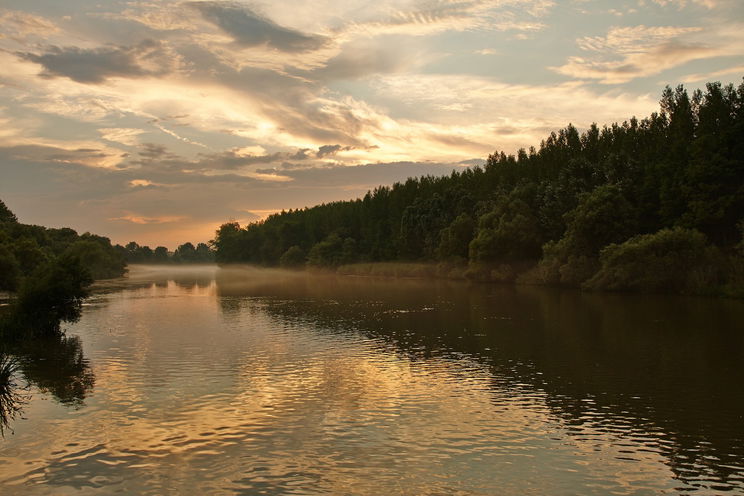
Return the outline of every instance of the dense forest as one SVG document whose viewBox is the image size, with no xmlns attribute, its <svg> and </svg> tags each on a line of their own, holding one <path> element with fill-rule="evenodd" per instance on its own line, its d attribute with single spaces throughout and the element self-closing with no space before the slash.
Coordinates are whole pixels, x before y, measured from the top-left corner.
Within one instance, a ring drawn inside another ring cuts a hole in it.
<svg viewBox="0 0 744 496">
<path fill-rule="evenodd" d="M 244 227 L 232 221 L 219 227 L 214 243 L 218 263 L 245 263 L 291 267 L 345 267 L 346 273 L 354 273 L 353 268 L 380 262 L 423 262 L 435 267 L 438 274 L 476 279 L 559 285 L 592 289 L 744 294 L 744 83 L 738 86 L 708 83 L 705 91 L 688 92 L 681 86 L 663 90 L 659 111 L 641 120 L 635 119 L 601 128 L 594 124 L 582 132 L 572 125 L 551 134 L 536 148 L 522 149 L 514 156 L 502 152 L 490 155 L 485 166 L 469 168 L 443 177 L 426 176 L 374 189 L 360 199 L 283 212 Z"/>
</svg>

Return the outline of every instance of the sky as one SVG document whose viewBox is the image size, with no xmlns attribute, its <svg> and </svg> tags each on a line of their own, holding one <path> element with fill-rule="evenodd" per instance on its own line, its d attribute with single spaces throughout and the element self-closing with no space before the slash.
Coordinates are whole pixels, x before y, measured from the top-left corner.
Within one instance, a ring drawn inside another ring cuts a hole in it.
<svg viewBox="0 0 744 496">
<path fill-rule="evenodd" d="M 0 197 L 22 222 L 94 232 L 123 245 L 130 241 L 173 249 L 180 243 L 209 241 L 220 224 L 234 220 L 246 225 L 277 211 L 360 197 L 376 186 L 426 174 L 439 175 L 483 162 L 494 151 L 514 153 L 521 147 L 537 146 L 549 133 L 572 123 L 580 129 L 646 116 L 655 111 L 664 85 L 702 88 L 707 81 L 740 84 L 744 75 L 744 0 L 339 0 L 229 1 L 3 0 L 0 4 Z"/>
</svg>

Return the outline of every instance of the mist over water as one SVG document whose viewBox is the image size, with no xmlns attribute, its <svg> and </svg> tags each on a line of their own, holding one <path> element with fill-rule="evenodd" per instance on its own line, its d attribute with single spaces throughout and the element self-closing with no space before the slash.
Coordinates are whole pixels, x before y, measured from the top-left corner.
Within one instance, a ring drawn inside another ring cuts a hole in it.
<svg viewBox="0 0 744 496">
<path fill-rule="evenodd" d="M 7 494 L 110 494 L 118 491 L 141 494 L 571 494 L 744 493 L 744 430 L 742 302 L 694 298 L 585 294 L 541 288 L 517 288 L 431 280 L 355 278 L 239 267 L 225 269 L 212 266 L 156 267 L 133 266 L 128 277 L 98 285 L 79 322 L 68 328 L 65 352 L 50 353 L 71 363 L 66 375 L 36 366 L 24 420 L 13 421 L 14 433 L 0 440 L 0 492 Z"/>
</svg>

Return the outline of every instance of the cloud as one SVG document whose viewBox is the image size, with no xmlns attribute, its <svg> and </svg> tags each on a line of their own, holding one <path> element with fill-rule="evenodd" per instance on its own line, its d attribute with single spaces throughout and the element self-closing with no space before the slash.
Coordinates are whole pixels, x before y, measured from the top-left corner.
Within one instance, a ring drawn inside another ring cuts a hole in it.
<svg viewBox="0 0 744 496">
<path fill-rule="evenodd" d="M 124 216 L 108 218 L 111 221 L 124 221 L 136 224 L 160 224 L 180 222 L 188 218 L 184 216 L 163 216 L 151 217 L 139 215 L 131 213 L 126 213 Z"/>
<path fill-rule="evenodd" d="M 685 7 L 690 3 L 701 5 L 711 9 L 715 8 L 718 4 L 718 0 L 692 0 L 689 3 L 688 0 L 652 0 L 654 3 L 663 7 L 668 6 L 675 6 L 679 9 L 683 9 Z"/>
<path fill-rule="evenodd" d="M 9 37 L 18 41 L 30 35 L 42 35 L 47 36 L 51 33 L 59 31 L 56 25 L 52 22 L 44 17 L 20 11 L 8 10 L 0 9 L 0 38 Z"/>
<path fill-rule="evenodd" d="M 741 82 L 741 77 L 744 72 L 744 65 L 739 65 L 716 71 L 705 73 L 690 74 L 681 78 L 682 83 L 691 83 L 703 81 L 713 81 L 719 79 L 723 76 L 736 75 L 737 82 Z"/>
<path fill-rule="evenodd" d="M 182 142 L 197 146 L 204 148 L 209 148 L 206 144 L 184 137 L 173 131 L 165 127 L 156 120 L 150 122 L 158 129 L 164 133 Z"/>
<path fill-rule="evenodd" d="M 241 167 L 262 164 L 266 164 L 289 159 L 302 160 L 306 158 L 302 150 L 293 153 L 289 152 L 278 152 L 270 154 L 260 155 L 242 154 L 237 150 L 230 150 L 218 153 L 201 155 L 199 160 L 188 164 L 189 168 L 197 170 L 214 169 L 214 170 L 235 169 Z"/>
<path fill-rule="evenodd" d="M 135 146 L 137 143 L 137 137 L 144 132 L 143 130 L 130 128 L 100 128 L 99 132 L 102 138 L 106 140 L 116 142 L 130 146 Z"/>
<path fill-rule="evenodd" d="M 6 155 L 12 159 L 36 163 L 61 164 L 76 165 L 95 168 L 112 169 L 123 160 L 126 154 L 118 149 L 107 147 L 94 142 L 71 142 L 63 144 L 54 144 L 50 139 L 47 144 L 40 140 L 36 144 L 31 139 L 25 144 L 17 144 L 13 146 L 0 146 L 0 150 Z"/>
<path fill-rule="evenodd" d="M 214 154 L 200 154 L 199 159 L 185 164 L 190 170 L 227 170 L 259 165 L 290 161 L 307 161 L 315 158 L 320 159 L 333 156 L 339 152 L 353 150 L 354 146 L 343 146 L 339 144 L 333 145 L 321 145 L 315 152 L 308 148 L 304 148 L 294 151 L 267 153 L 256 155 L 251 147 L 247 148 L 238 148 Z"/>
<path fill-rule="evenodd" d="M 161 31 L 174 31 L 179 30 L 188 31 L 193 29 L 193 20 L 189 16 L 185 15 L 184 9 L 180 8 L 175 3 L 163 0 L 159 0 L 156 2 L 133 1 L 128 3 L 129 7 L 121 11 L 121 13 L 111 15 L 137 22 L 154 30 Z"/>
<path fill-rule="evenodd" d="M 699 27 L 649 27 L 642 25 L 633 27 L 612 27 L 604 37 L 586 37 L 577 39 L 577 44 L 588 56 L 572 56 L 561 66 L 549 68 L 558 73 L 580 79 L 594 79 L 605 84 L 622 84 L 637 78 L 649 76 L 700 59 L 744 54 L 744 36 L 736 26 L 719 26 L 714 29 L 706 29 Z"/>
<path fill-rule="evenodd" d="M 357 79 L 373 74 L 391 73 L 409 69 L 414 65 L 421 65 L 427 58 L 420 53 L 416 54 L 412 48 L 404 46 L 392 46 L 368 40 L 349 42 L 343 46 L 340 53 L 327 61 L 320 67 L 310 72 L 301 73 L 312 79 L 324 81 L 330 80 Z"/>
<path fill-rule="evenodd" d="M 383 34 L 402 34 L 412 36 L 425 36 L 445 32 L 457 32 L 477 30 L 488 31 L 525 31 L 532 32 L 542 30 L 546 25 L 537 20 L 546 15 L 555 4 L 554 0 L 500 0 L 496 1 L 472 0 L 447 1 L 443 0 L 419 0 L 412 2 L 391 2 L 382 6 L 391 12 L 387 15 L 379 15 L 363 22 L 351 23 L 346 29 L 351 32 L 362 33 L 372 36 Z"/>
<path fill-rule="evenodd" d="M 206 20 L 217 26 L 232 37 L 237 44 L 248 47 L 265 46 L 278 50 L 288 52 L 302 52 L 315 50 L 320 48 L 328 42 L 327 37 L 316 35 L 310 35 L 288 28 L 280 26 L 269 19 L 262 16 L 245 6 L 236 3 L 206 1 L 208 2 L 192 2 L 187 5 L 199 11 Z"/>
<path fill-rule="evenodd" d="M 129 186 L 134 188 L 139 187 L 148 187 L 163 186 L 161 185 L 153 182 L 149 180 L 143 179 L 133 179 L 128 182 Z"/>
<path fill-rule="evenodd" d="M 154 160 L 168 158 L 176 158 L 168 152 L 167 148 L 163 145 L 151 143 L 144 143 L 141 147 L 137 154 L 145 160 Z"/>
<path fill-rule="evenodd" d="M 286 176 L 292 180 L 295 188 L 319 187 L 326 188 L 338 188 L 355 189 L 364 191 L 372 189 L 378 185 L 404 181 L 410 177 L 416 177 L 429 174 L 438 175 L 445 175 L 450 173 L 454 170 L 463 170 L 465 165 L 450 163 L 429 162 L 421 163 L 405 161 L 407 162 L 364 164 L 352 166 L 336 165 L 326 165 L 294 169 L 259 169 L 260 173 Z"/>
<path fill-rule="evenodd" d="M 72 46 L 62 48 L 55 46 L 47 47 L 46 52 L 40 55 L 21 51 L 17 55 L 21 58 L 41 65 L 44 69 L 40 76 L 46 78 L 66 77 L 80 83 L 100 84 L 113 77 L 136 78 L 151 76 L 162 76 L 175 70 L 178 65 L 178 57 L 160 42 L 150 40 L 146 40 L 132 47 L 113 46 L 89 49 Z"/>
<path fill-rule="evenodd" d="M 700 32 L 703 28 L 697 27 L 651 26 L 640 25 L 629 27 L 612 27 L 605 37 L 585 37 L 577 39 L 577 44 L 582 50 L 600 52 L 613 52 L 623 54 L 644 52 L 649 46 L 662 44 L 688 33 Z"/>
<path fill-rule="evenodd" d="M 321 158 L 328 156 L 336 155 L 340 151 L 348 151 L 354 148 L 350 146 L 342 146 L 337 144 L 335 145 L 324 145 L 318 148 L 316 155 L 316 157 Z"/>
</svg>

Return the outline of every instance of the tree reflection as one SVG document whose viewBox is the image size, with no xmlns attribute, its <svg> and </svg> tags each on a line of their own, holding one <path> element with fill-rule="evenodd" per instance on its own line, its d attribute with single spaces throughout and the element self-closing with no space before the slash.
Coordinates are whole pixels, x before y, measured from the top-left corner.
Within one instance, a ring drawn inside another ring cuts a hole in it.
<svg viewBox="0 0 744 496">
<path fill-rule="evenodd" d="M 85 398 L 93 388 L 95 381 L 94 375 L 88 360 L 83 353 L 81 339 L 77 336 L 58 335 L 39 340 L 23 342 L 16 349 L 18 359 L 22 376 L 31 384 L 44 393 L 50 394 L 62 404 L 73 406 L 81 406 Z"/>
<path fill-rule="evenodd" d="M 84 400 L 94 386 L 95 378 L 88 360 L 83 353 L 80 337 L 57 334 L 41 338 L 5 343 L 0 353 L 0 434 L 10 428 L 12 422 L 20 416 L 29 398 L 29 392 L 32 386 L 42 393 L 49 394 L 62 404 L 78 408 L 84 404 Z"/>
<path fill-rule="evenodd" d="M 0 436 L 4 436 L 6 430 L 10 429 L 11 422 L 17 417 L 21 415 L 23 406 L 27 402 L 27 397 L 24 393 L 26 389 L 17 383 L 17 378 L 18 365 L 15 358 L 0 352 Z"/>
<path fill-rule="evenodd" d="M 638 437 L 654 451 L 664 455 L 675 476 L 689 486 L 721 487 L 742 477 L 740 462 L 744 457 L 744 426 L 741 422 L 744 400 L 739 391 L 744 378 L 744 338 L 739 329 L 744 317 L 742 302 L 672 297 L 597 295 L 541 288 L 478 286 L 439 281 L 377 280 L 366 278 L 302 278 L 246 281 L 245 288 L 225 274 L 216 280 L 227 317 L 237 295 L 262 296 L 267 311 L 284 319 L 307 319 L 328 332 L 350 332 L 351 328 L 386 344 L 392 351 L 418 361 L 433 356 L 456 358 L 465 355 L 486 364 L 494 378 L 494 395 L 517 394 L 526 387 L 544 396 L 547 407 L 568 426 L 587 426 L 622 437 Z"/>
</svg>

